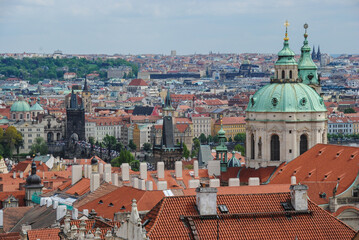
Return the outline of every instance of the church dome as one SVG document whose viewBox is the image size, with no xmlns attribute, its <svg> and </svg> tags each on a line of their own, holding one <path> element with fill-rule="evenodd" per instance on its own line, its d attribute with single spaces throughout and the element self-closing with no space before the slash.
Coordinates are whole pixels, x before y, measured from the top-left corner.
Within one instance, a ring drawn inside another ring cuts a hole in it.
<svg viewBox="0 0 359 240">
<path fill-rule="evenodd" d="M 232 155 L 232 157 L 228 162 L 227 166 L 230 167 L 240 167 L 241 165 L 240 161 L 235 157 L 235 153 L 233 150 Z"/>
<path fill-rule="evenodd" d="M 43 111 L 44 110 L 41 105 L 36 102 L 35 104 L 30 107 L 30 110 L 33 111 Z"/>
<path fill-rule="evenodd" d="M 26 185 L 29 186 L 40 186 L 41 184 L 41 178 L 37 175 L 36 174 L 36 165 L 35 161 L 32 162 L 32 165 L 31 169 L 32 167 L 31 175 L 28 176 L 26 180 Z"/>
<path fill-rule="evenodd" d="M 13 104 L 11 107 L 11 112 L 26 112 L 30 111 L 30 106 L 27 102 L 23 100 L 19 100 L 14 103 Z"/>
<path fill-rule="evenodd" d="M 327 111 L 322 98 L 318 94 L 314 89 L 305 84 L 301 83 L 272 83 L 263 87 L 255 93 L 248 104 L 246 111 L 249 112 L 323 112 Z"/>
</svg>

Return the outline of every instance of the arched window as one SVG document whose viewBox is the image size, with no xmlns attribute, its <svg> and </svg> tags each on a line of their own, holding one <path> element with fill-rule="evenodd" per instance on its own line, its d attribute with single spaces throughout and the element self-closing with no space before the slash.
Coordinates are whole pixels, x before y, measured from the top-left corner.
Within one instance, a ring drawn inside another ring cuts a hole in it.
<svg viewBox="0 0 359 240">
<path fill-rule="evenodd" d="M 292 79 L 292 70 L 290 70 L 289 74 L 289 78 Z"/>
<path fill-rule="evenodd" d="M 308 149 L 308 144 L 307 135 L 303 134 L 300 137 L 300 155 L 307 151 Z"/>
<path fill-rule="evenodd" d="M 285 77 L 285 72 L 286 71 L 282 70 L 282 79 L 286 78 Z"/>
<path fill-rule="evenodd" d="M 251 159 L 254 159 L 255 157 L 255 145 L 254 134 L 252 134 L 251 137 Z"/>
<path fill-rule="evenodd" d="M 279 161 L 280 159 L 280 145 L 279 136 L 277 135 L 272 135 L 271 140 L 271 160 L 274 161 Z"/>
</svg>

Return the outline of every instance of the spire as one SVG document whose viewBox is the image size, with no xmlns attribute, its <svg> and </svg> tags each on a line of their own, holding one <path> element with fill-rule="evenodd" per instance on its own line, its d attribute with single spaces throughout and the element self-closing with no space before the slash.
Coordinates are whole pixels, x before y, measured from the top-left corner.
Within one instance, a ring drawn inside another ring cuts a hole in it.
<svg viewBox="0 0 359 240">
<path fill-rule="evenodd" d="M 70 102 L 70 108 L 72 109 L 76 109 L 78 108 L 77 95 L 75 94 L 73 88 L 72 90 Z"/>
<path fill-rule="evenodd" d="M 312 58 L 314 60 L 315 60 L 317 56 L 315 51 L 315 47 L 313 44 Z"/>
<path fill-rule="evenodd" d="M 87 83 L 87 79 L 85 79 L 85 81 L 83 91 L 89 91 Z"/>
<path fill-rule="evenodd" d="M 304 34 L 304 40 L 303 45 L 301 49 L 301 56 L 299 60 L 298 66 L 299 76 L 303 83 L 308 84 L 312 84 L 317 85 L 319 84 L 318 80 L 317 67 L 313 61 L 311 56 L 310 55 L 310 49 L 307 38 L 308 36 L 307 30 L 308 26 L 308 24 L 304 24 L 305 33 Z"/>
<path fill-rule="evenodd" d="M 320 61 L 321 57 L 320 47 L 318 44 L 317 58 L 316 59 Z"/>
<path fill-rule="evenodd" d="M 167 110 L 173 109 L 172 104 L 170 93 L 170 90 L 168 89 L 164 104 L 164 108 L 169 109 Z"/>
</svg>

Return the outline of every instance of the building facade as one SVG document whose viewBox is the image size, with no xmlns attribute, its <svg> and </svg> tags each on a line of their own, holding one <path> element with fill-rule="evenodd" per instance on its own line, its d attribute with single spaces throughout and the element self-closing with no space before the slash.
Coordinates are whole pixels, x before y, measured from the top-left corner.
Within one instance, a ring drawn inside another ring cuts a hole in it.
<svg viewBox="0 0 359 240">
<path fill-rule="evenodd" d="M 289 47 L 289 40 L 286 29 L 283 48 L 278 54 L 278 59 L 275 64 L 275 74 L 270 83 L 257 91 L 251 98 L 246 111 L 246 156 L 247 166 L 254 168 L 270 166 L 278 166 L 283 162 L 289 162 L 309 149 L 318 143 L 327 143 L 327 120 L 326 109 L 323 100 L 313 88 L 304 83 L 298 75 L 298 65 L 294 58 L 295 54 Z"/>
</svg>

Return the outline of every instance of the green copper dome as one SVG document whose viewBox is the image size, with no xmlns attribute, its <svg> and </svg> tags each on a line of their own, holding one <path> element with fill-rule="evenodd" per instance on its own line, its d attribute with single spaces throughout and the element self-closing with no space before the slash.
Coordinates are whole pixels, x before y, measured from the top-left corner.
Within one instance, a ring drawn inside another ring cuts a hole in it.
<svg viewBox="0 0 359 240">
<path fill-rule="evenodd" d="M 297 63 L 294 58 L 295 54 L 289 47 L 289 43 L 287 39 L 285 39 L 284 42 L 283 48 L 278 54 L 278 59 L 275 64 L 276 65 L 297 65 Z"/>
<path fill-rule="evenodd" d="M 22 100 L 18 101 L 16 101 L 11 107 L 11 112 L 25 112 L 30 111 L 30 106 L 26 101 Z"/>
<path fill-rule="evenodd" d="M 35 104 L 30 107 L 30 110 L 33 111 L 43 111 L 44 110 L 41 106 L 41 105 L 36 102 Z"/>
<path fill-rule="evenodd" d="M 327 111 L 322 99 L 314 89 L 305 84 L 301 83 L 273 83 L 267 85 L 263 87 L 254 94 L 249 103 L 246 110 L 248 112 L 322 112 Z"/>
</svg>

